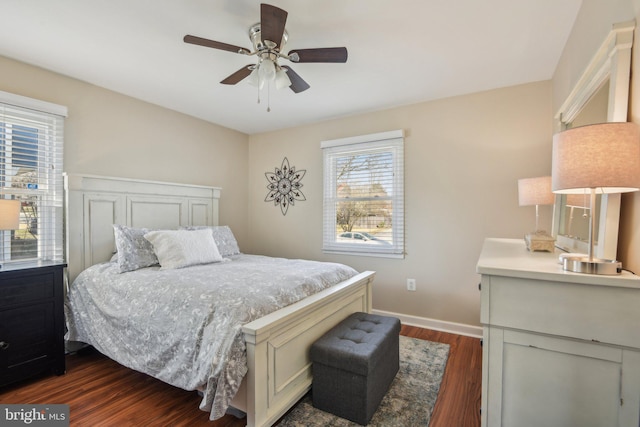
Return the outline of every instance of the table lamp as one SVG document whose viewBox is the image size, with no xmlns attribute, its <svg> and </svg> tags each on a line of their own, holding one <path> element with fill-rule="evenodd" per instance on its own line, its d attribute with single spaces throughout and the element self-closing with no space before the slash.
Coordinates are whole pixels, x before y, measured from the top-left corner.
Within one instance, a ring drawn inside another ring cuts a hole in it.
<svg viewBox="0 0 640 427">
<path fill-rule="evenodd" d="M 595 222 L 594 207 L 596 200 L 596 194 L 619 193 L 640 190 L 640 130 L 635 123 L 619 123 L 615 122 L 591 125 L 570 129 L 554 135 L 552 157 L 552 192 L 560 194 L 589 194 L 590 198 L 589 246 L 588 255 L 567 256 L 563 258 L 563 266 L 564 270 L 582 273 L 615 275 L 621 273 L 622 265 L 619 261 L 594 258 L 594 238 Z"/>
<path fill-rule="evenodd" d="M 555 197 L 551 189 L 551 176 L 543 176 L 545 177 L 526 178 L 518 180 L 518 184 L 519 206 L 530 206 L 535 205 L 536 211 L 536 222 L 535 231 L 525 235 L 526 246 L 529 251 L 542 251 L 553 252 L 556 240 L 545 231 L 539 228 L 539 205 L 554 205 Z"/>
<path fill-rule="evenodd" d="M 589 217 L 589 211 L 590 209 L 589 204 L 590 194 L 585 193 L 583 194 L 567 194 L 564 206 L 568 207 L 570 208 L 569 215 L 569 219 L 566 234 L 570 237 L 582 240 L 580 236 L 584 236 L 585 234 L 579 231 L 585 228 L 581 227 L 580 226 L 578 235 L 574 235 L 574 213 L 575 209 L 581 209 L 583 213 L 581 216 L 585 219 Z M 582 225 L 581 221 L 578 225 Z"/>
<path fill-rule="evenodd" d="M 18 200 L 4 199 L 0 198 L 0 230 L 14 230 L 19 228 L 20 212 L 21 202 Z"/>
</svg>

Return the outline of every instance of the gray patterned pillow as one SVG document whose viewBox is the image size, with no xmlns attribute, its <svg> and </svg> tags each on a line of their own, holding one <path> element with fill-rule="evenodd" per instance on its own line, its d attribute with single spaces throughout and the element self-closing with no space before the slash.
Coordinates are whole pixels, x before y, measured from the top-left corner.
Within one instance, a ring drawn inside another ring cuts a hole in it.
<svg viewBox="0 0 640 427">
<path fill-rule="evenodd" d="M 135 228 L 114 224 L 114 233 L 117 252 L 117 260 L 119 267 L 121 273 L 159 264 L 152 245 L 143 235 L 153 230 L 145 228 Z"/>
<path fill-rule="evenodd" d="M 222 257 L 227 257 L 241 253 L 236 240 L 229 226 L 185 226 L 180 229 L 194 230 L 203 229 L 211 229 L 215 243 Z"/>
</svg>

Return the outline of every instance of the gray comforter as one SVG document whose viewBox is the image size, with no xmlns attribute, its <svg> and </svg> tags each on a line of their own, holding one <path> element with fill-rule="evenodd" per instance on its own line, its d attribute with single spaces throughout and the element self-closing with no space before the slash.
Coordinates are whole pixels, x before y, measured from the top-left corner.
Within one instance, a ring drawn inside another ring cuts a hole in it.
<svg viewBox="0 0 640 427">
<path fill-rule="evenodd" d="M 95 265 L 81 273 L 70 288 L 66 305 L 68 330 L 66 339 L 91 344 L 102 353 L 126 366 L 187 390 L 204 389 L 204 395 L 200 408 L 211 412 L 210 419 L 216 419 L 224 415 L 247 370 L 245 345 L 241 330 L 242 325 L 358 274 L 354 269 L 340 264 L 237 254 L 224 262 L 172 270 L 162 270 L 152 267 L 119 274 L 116 262 Z"/>
</svg>

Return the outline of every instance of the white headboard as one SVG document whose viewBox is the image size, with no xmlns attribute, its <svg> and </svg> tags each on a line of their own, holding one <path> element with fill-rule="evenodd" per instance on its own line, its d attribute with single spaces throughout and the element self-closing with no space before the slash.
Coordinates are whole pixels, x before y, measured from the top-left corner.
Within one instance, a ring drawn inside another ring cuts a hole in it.
<svg viewBox="0 0 640 427">
<path fill-rule="evenodd" d="M 203 186 L 77 174 L 65 174 L 66 257 L 70 282 L 83 270 L 91 265 L 109 260 L 115 249 L 113 224 L 141 227 L 171 229 L 189 225 L 218 225 L 220 188 Z"/>
</svg>

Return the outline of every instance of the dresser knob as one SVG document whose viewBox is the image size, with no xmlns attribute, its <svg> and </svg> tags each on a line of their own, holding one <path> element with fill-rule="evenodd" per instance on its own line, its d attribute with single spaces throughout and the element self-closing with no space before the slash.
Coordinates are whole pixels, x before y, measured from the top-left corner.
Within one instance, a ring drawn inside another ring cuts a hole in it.
<svg viewBox="0 0 640 427">
<path fill-rule="evenodd" d="M 8 342 L 0 341 L 0 350 L 7 350 L 9 348 L 10 344 Z"/>
</svg>

